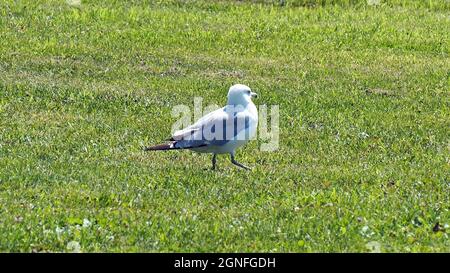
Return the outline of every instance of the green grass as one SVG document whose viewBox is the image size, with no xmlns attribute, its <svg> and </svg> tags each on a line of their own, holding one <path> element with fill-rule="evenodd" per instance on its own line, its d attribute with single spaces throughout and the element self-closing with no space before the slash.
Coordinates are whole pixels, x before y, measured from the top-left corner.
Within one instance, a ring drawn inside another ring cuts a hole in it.
<svg viewBox="0 0 450 273">
<path fill-rule="evenodd" d="M 66 251 L 70 241 L 78 242 L 82 251 L 154 252 L 193 251 L 248 252 L 365 252 L 374 241 L 385 252 L 450 251 L 449 106 L 449 53 L 450 1 L 382 1 L 378 6 L 368 6 L 365 1 L 289 1 L 282 7 L 275 1 L 111 1 L 82 1 L 82 6 L 69 6 L 63 1 L 7 1 L 0 2 L 0 251 Z M 260 152 L 258 139 L 237 152 L 237 159 L 255 168 L 248 173 L 231 165 L 227 156 L 218 157 L 219 171 L 209 171 L 210 156 L 183 151 L 144 153 L 141 146 L 160 143 L 168 137 L 176 118 L 171 116 L 172 107 L 179 104 L 193 105 L 193 96 L 204 97 L 203 105 L 225 103 L 228 86 L 238 82 L 246 84 L 259 92 L 256 104 L 280 105 L 280 149 L 275 152 Z M 447 230 L 433 232 L 436 222 Z"/>
</svg>

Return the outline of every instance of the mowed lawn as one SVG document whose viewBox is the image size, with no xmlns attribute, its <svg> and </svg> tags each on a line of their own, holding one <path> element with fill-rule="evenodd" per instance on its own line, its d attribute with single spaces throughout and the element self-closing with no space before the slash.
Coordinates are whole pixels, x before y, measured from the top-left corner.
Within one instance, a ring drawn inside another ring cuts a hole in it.
<svg viewBox="0 0 450 273">
<path fill-rule="evenodd" d="M 449 71 L 450 5 L 448 1 L 381 1 L 381 5 L 371 6 L 363 1 L 289 1 L 283 6 L 274 1 L 89 1 L 17 1 L 8 0 L 0 2 L 0 252 L 63 252 L 67 251 L 148 252 L 281 252 L 450 251 Z M 237 152 L 237 159 L 254 168 L 249 173 L 232 165 L 228 156 L 218 156 L 218 171 L 209 171 L 211 156 L 184 151 L 143 153 L 142 146 L 161 143 L 170 135 L 172 125 L 178 118 L 172 115 L 172 108 L 182 103 L 193 108 L 194 97 L 202 97 L 204 107 L 210 104 L 225 105 L 228 88 L 234 83 L 247 84 L 259 93 L 256 105 L 280 105 L 280 148 L 273 152 L 260 151 L 263 140 L 253 141 Z"/>
</svg>

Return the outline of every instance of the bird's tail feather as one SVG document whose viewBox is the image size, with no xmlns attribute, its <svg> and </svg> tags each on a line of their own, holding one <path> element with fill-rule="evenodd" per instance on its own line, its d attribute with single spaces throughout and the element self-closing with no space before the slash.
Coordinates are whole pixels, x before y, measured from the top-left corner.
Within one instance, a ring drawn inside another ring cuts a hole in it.
<svg viewBox="0 0 450 273">
<path fill-rule="evenodd" d="M 179 145 L 180 143 L 176 141 L 171 141 L 173 142 L 166 143 L 153 146 L 146 147 L 145 146 L 144 151 L 158 151 L 165 150 L 184 149 L 190 149 L 203 147 L 208 145 L 207 144 L 189 145 L 182 145 L 184 144 Z"/>
<path fill-rule="evenodd" d="M 166 150 L 177 149 L 174 146 L 174 142 L 172 142 L 170 143 L 160 144 L 158 145 L 146 147 L 145 146 L 144 151 L 151 151 Z"/>
</svg>

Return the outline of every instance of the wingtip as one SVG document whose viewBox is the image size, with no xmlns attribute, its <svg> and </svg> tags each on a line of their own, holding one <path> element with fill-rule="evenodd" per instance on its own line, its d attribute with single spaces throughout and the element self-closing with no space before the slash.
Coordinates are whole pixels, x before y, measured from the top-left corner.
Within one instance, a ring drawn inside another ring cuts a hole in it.
<svg viewBox="0 0 450 273">
<path fill-rule="evenodd" d="M 165 144 L 161 144 L 153 146 L 144 147 L 144 151 L 153 151 L 164 150 L 168 150 L 173 148 L 172 143 L 167 143 Z"/>
</svg>

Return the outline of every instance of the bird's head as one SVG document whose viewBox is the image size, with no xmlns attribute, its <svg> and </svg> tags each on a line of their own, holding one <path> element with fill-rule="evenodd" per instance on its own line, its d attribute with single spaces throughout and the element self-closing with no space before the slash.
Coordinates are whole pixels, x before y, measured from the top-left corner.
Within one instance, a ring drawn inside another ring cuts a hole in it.
<svg viewBox="0 0 450 273">
<path fill-rule="evenodd" d="M 251 102 L 252 97 L 257 97 L 257 94 L 253 92 L 252 91 L 248 86 L 241 84 L 236 84 L 232 86 L 231 86 L 229 90 L 227 98 L 228 98 L 228 105 L 246 105 L 250 102 Z"/>
</svg>

